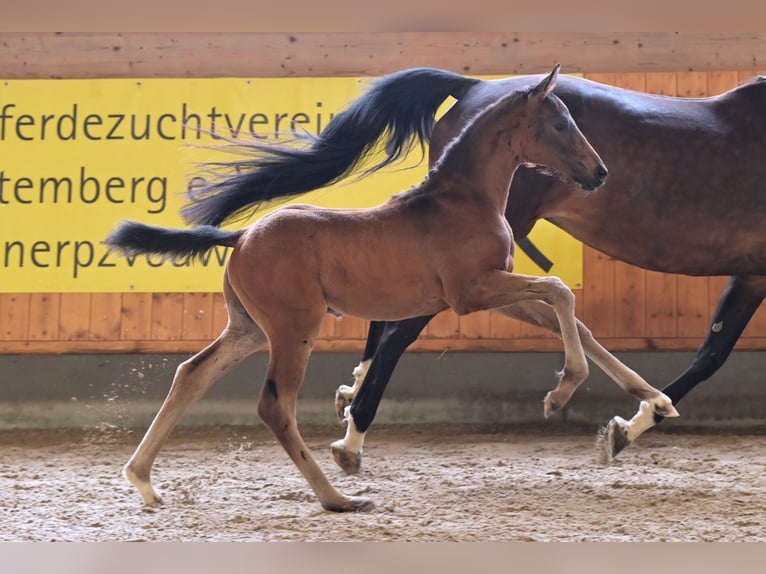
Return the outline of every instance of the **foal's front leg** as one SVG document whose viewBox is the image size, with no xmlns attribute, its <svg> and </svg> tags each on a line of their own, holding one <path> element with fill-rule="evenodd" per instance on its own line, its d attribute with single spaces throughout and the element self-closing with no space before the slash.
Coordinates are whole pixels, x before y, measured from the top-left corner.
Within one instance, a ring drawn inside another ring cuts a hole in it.
<svg viewBox="0 0 766 574">
<path fill-rule="evenodd" d="M 574 392 L 588 375 L 588 366 L 582 343 L 579 336 L 574 311 L 574 293 L 557 277 L 538 277 L 518 274 L 497 270 L 493 270 L 477 279 L 471 286 L 463 290 L 455 301 L 447 300 L 459 314 L 480 310 L 498 309 L 522 302 L 539 300 L 551 305 L 558 320 L 565 355 L 564 368 L 558 373 L 559 381 L 555 389 L 549 392 L 544 399 L 544 413 L 546 417 L 565 406 Z"/>
</svg>

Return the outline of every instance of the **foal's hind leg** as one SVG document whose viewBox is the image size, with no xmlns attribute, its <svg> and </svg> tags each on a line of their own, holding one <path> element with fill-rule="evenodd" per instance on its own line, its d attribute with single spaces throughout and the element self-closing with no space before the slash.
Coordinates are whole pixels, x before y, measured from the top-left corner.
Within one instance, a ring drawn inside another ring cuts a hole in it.
<svg viewBox="0 0 766 574">
<path fill-rule="evenodd" d="M 308 360 L 324 314 L 323 310 L 314 317 L 285 316 L 283 321 L 270 308 L 270 316 L 275 326 L 269 329 L 270 351 L 269 367 L 266 380 L 259 399 L 258 414 L 273 433 L 308 482 L 325 509 L 335 511 L 367 510 L 374 506 L 370 500 L 362 497 L 348 497 L 338 492 L 330 483 L 316 462 L 299 431 L 296 418 L 296 406 L 298 393 L 303 381 Z"/>
<path fill-rule="evenodd" d="M 679 416 L 671 401 L 665 394 L 650 385 L 639 375 L 619 360 L 601 345 L 593 336 L 591 332 L 581 321 L 576 320 L 577 328 L 586 355 L 626 392 L 635 396 L 649 407 L 656 414 L 665 417 Z M 558 321 L 552 308 L 547 304 L 541 301 L 528 301 L 497 310 L 505 315 L 546 329 L 560 336 L 561 334 Z"/>
<path fill-rule="evenodd" d="M 198 399 L 219 379 L 266 342 L 265 334 L 252 320 L 230 289 L 227 282 L 224 289 L 229 319 L 226 328 L 214 342 L 179 366 L 168 395 L 138 447 L 124 468 L 124 475 L 137 487 L 146 505 L 161 503 L 161 498 L 152 485 L 150 476 L 153 463 L 159 451 L 182 415 L 191 404 Z"/>
</svg>

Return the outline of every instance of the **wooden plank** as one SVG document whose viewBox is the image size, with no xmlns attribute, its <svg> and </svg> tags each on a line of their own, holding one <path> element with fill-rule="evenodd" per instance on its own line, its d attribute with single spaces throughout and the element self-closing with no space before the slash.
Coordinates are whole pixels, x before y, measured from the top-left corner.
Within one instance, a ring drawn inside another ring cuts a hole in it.
<svg viewBox="0 0 766 574">
<path fill-rule="evenodd" d="M 651 72 L 646 74 L 646 82 L 645 91 L 649 93 L 670 96 L 677 96 L 677 74 L 674 72 Z"/>
<path fill-rule="evenodd" d="M 614 336 L 621 337 L 640 337 L 646 335 L 646 274 L 644 270 L 620 261 L 614 261 L 614 268 L 615 312 L 614 321 Z M 615 86 L 636 91 L 646 91 L 646 73 L 625 73 L 618 74 L 615 80 Z M 623 214 L 624 217 L 631 217 L 631 214 Z"/>
<path fill-rule="evenodd" d="M 762 48 L 766 40 L 766 33 L 664 32 L 457 32 L 215 33 L 143 33 L 100 33 L 2 32 L 0 36 L 0 76 L 5 78 L 226 77 L 337 76 L 377 76 L 413 65 L 443 68 L 471 74 L 521 74 L 548 71 L 555 59 L 559 59 L 565 72 L 619 72 L 699 70 L 736 70 L 743 67 L 761 67 L 766 59 Z"/>
<path fill-rule="evenodd" d="M 60 302 L 60 294 L 54 293 L 36 293 L 30 295 L 29 304 L 29 328 L 28 337 L 30 341 L 47 340 L 58 340 L 58 333 Z"/>
<path fill-rule="evenodd" d="M 645 314 L 646 336 L 651 337 L 676 337 L 678 324 L 677 315 L 677 275 L 647 271 L 645 275 L 645 291 L 646 299 Z"/>
<path fill-rule="evenodd" d="M 149 340 L 151 336 L 152 302 L 152 295 L 148 293 L 123 293 L 121 297 L 121 324 L 120 339 L 125 340 Z"/>
<path fill-rule="evenodd" d="M 646 271 L 645 276 L 645 315 L 646 335 L 650 337 L 671 337 L 676 336 L 678 323 L 677 318 L 677 275 Z M 677 76 L 674 72 L 647 73 L 645 90 L 650 93 L 672 96 L 677 96 Z"/>
<path fill-rule="evenodd" d="M 739 85 L 739 73 L 735 70 L 729 71 L 711 71 L 707 73 L 707 94 L 710 96 L 721 94 L 734 88 Z"/>
<path fill-rule="evenodd" d="M 28 339 L 29 328 L 29 315 L 30 295 L 25 293 L 9 293 L 5 294 L 0 294 L 0 340 L 11 341 L 23 341 Z"/>
<path fill-rule="evenodd" d="M 436 315 L 429 323 L 423 335 L 426 338 L 433 338 L 446 339 L 459 338 L 460 333 L 459 326 L 459 316 L 451 310 L 446 310 Z"/>
<path fill-rule="evenodd" d="M 335 316 L 328 314 L 323 321 L 318 338 L 319 339 L 331 339 L 335 338 L 335 327 L 337 320 Z"/>
<path fill-rule="evenodd" d="M 523 322 L 520 325 L 520 338 L 529 340 L 549 338 L 555 338 L 555 336 L 549 331 L 538 326 Z"/>
<path fill-rule="evenodd" d="M 97 340 L 119 340 L 121 335 L 122 294 L 118 293 L 93 293 L 90 304 L 90 338 Z"/>
<path fill-rule="evenodd" d="M 678 276 L 677 281 L 677 336 L 682 337 L 690 337 L 706 333 L 709 326 L 712 309 L 709 302 L 708 281 L 706 277 L 694 277 Z"/>
<path fill-rule="evenodd" d="M 490 312 L 486 311 L 472 313 L 459 317 L 459 325 L 460 337 L 479 339 L 489 338 L 491 336 L 490 319 Z"/>
<path fill-rule="evenodd" d="M 364 320 L 354 317 L 350 317 L 344 316 L 336 321 L 335 326 L 334 338 L 347 339 L 366 340 L 369 325 L 369 321 Z"/>
<path fill-rule="evenodd" d="M 151 340 L 183 340 L 183 319 L 184 297 L 183 293 L 154 293 L 152 297 Z"/>
<path fill-rule="evenodd" d="M 167 340 L 121 341 L 88 341 L 26 340 L 22 341 L 0 341 L 0 354 L 55 354 L 128 353 L 197 353 L 200 349 L 200 341 Z M 562 352 L 561 341 L 557 338 L 519 339 L 449 339 L 421 338 L 409 349 L 414 352 L 441 352 L 445 350 L 455 352 Z M 704 338 L 700 337 L 642 338 L 616 338 L 602 339 L 601 343 L 612 352 L 629 351 L 695 351 L 702 343 Z M 339 352 L 362 353 L 365 341 L 344 339 L 318 340 L 315 348 L 315 352 Z M 737 345 L 736 350 L 766 351 L 766 337 L 741 338 Z"/>
<path fill-rule="evenodd" d="M 91 304 L 92 294 L 88 293 L 62 293 L 60 296 L 60 316 L 58 328 L 58 339 L 64 341 L 87 340 L 91 338 Z"/>
<path fill-rule="evenodd" d="M 214 301 L 212 293 L 184 293 L 183 298 L 182 331 L 182 338 L 185 340 L 202 340 L 206 341 L 211 340 L 214 336 L 212 327 L 213 325 L 213 305 Z"/>
<path fill-rule="evenodd" d="M 742 69 L 738 70 L 737 74 L 738 78 L 738 84 L 746 83 L 752 80 L 757 76 L 766 74 L 766 67 L 761 69 Z"/>
<path fill-rule="evenodd" d="M 224 297 L 222 293 L 215 293 L 213 296 L 212 311 L 213 315 L 212 332 L 213 336 L 216 337 L 223 331 L 227 324 L 228 320 L 228 316 Z"/>
<path fill-rule="evenodd" d="M 521 337 L 521 322 L 510 318 L 497 312 L 490 313 L 489 321 L 490 337 L 494 339 L 513 339 Z"/>
<path fill-rule="evenodd" d="M 585 245 L 583 256 L 584 273 L 583 290 L 583 305 L 582 320 L 589 327 L 596 338 L 601 339 L 614 336 L 615 309 L 614 308 L 615 292 L 614 261 L 607 256 Z"/>
</svg>

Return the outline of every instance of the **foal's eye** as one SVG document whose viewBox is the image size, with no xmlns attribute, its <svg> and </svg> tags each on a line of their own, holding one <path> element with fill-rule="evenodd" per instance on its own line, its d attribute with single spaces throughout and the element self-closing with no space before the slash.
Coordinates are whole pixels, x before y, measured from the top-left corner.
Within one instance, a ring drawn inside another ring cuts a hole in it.
<svg viewBox="0 0 766 574">
<path fill-rule="evenodd" d="M 554 129 L 558 132 L 562 132 L 565 131 L 566 127 L 566 124 L 564 123 L 559 123 L 554 125 Z"/>
</svg>

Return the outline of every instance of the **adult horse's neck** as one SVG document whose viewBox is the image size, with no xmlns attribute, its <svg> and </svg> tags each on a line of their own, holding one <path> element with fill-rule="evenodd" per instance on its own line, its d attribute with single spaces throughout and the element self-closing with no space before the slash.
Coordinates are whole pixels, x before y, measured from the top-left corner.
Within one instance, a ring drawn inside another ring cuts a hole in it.
<svg viewBox="0 0 766 574">
<path fill-rule="evenodd" d="M 445 149 L 440 159 L 434 165 L 428 177 L 439 188 L 447 187 L 454 193 L 469 195 L 472 199 L 488 201 L 501 212 L 505 211 L 510 184 L 515 170 L 528 159 L 524 156 L 528 134 L 528 111 L 525 94 L 520 92 L 490 105 L 477 115 Z"/>
</svg>

